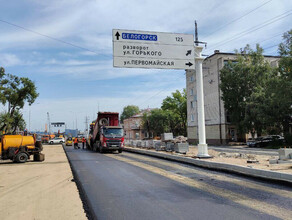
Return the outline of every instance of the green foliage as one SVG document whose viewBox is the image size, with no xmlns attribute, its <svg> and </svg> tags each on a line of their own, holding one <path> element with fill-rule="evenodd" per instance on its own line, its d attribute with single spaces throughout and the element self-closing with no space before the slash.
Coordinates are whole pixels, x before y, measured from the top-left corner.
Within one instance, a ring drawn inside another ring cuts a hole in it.
<svg viewBox="0 0 292 220">
<path fill-rule="evenodd" d="M 165 132 L 169 132 L 169 125 L 168 116 L 166 112 L 161 109 L 154 109 L 150 111 L 150 113 L 145 112 L 143 115 L 142 121 L 142 125 L 143 129 L 148 131 L 149 132 L 153 132 L 154 136 L 158 136 L 163 133 Z"/>
<path fill-rule="evenodd" d="M 161 109 L 154 109 L 149 112 L 143 113 L 142 123 L 143 129 L 149 132 L 153 132 L 154 135 L 158 136 L 166 132 L 171 132 L 175 135 L 186 135 L 187 112 L 186 95 L 185 89 L 181 94 L 178 90 L 173 93 L 171 97 L 166 97 L 163 101 Z"/>
<path fill-rule="evenodd" d="M 289 129 L 289 125 L 292 121 L 291 122 L 292 110 L 292 56 L 292 28 L 291 30 L 283 34 L 283 41 L 279 46 L 279 54 L 281 57 L 279 64 L 279 87 L 282 89 L 278 91 L 277 98 L 281 98 L 281 100 L 284 105 L 280 106 L 283 110 L 281 115 L 283 126 L 284 133 L 287 133 Z"/>
<path fill-rule="evenodd" d="M 226 108 L 230 116 L 231 122 L 236 125 L 240 133 L 250 132 L 253 133 L 257 132 L 259 136 L 263 132 L 270 134 L 278 134 L 282 132 L 286 133 L 289 129 L 289 123 L 291 123 L 292 107 L 292 44 L 292 29 L 283 35 L 283 41 L 279 46 L 279 53 L 281 57 L 279 61 L 279 67 L 272 67 L 269 63 L 264 61 L 261 48 L 257 45 L 257 49 L 254 51 L 247 46 L 243 53 L 238 55 L 237 63 L 228 63 L 221 71 L 221 83 L 220 87 L 222 91 L 222 98 Z"/>
<path fill-rule="evenodd" d="M 286 142 L 285 143 L 286 146 L 288 146 L 292 147 L 292 134 L 290 133 L 285 133 L 284 136 Z"/>
<path fill-rule="evenodd" d="M 38 96 L 37 90 L 35 84 L 29 78 L 25 77 L 20 77 L 10 74 L 5 74 L 5 69 L 1 67 L 0 70 L 0 101 L 3 105 L 8 104 L 8 112 L 3 115 L 2 119 L 2 123 L 0 129 L 1 131 L 10 130 L 9 126 L 11 126 L 11 120 L 17 124 L 12 129 L 18 126 L 22 125 L 22 120 L 19 118 L 20 116 L 19 110 L 23 108 L 26 101 L 30 106 L 35 101 Z"/>
<path fill-rule="evenodd" d="M 126 119 L 129 118 L 134 115 L 139 113 L 140 111 L 138 106 L 133 105 L 129 105 L 125 107 L 124 106 L 123 111 L 120 118 L 121 120 L 121 122 L 123 122 L 125 118 Z"/>
<path fill-rule="evenodd" d="M 177 90 L 173 93 L 172 92 L 172 97 L 167 97 L 163 100 L 162 105 L 162 110 L 166 111 L 168 116 L 170 120 L 169 126 L 171 131 L 176 135 L 182 135 L 186 136 L 187 134 L 187 98 L 185 88 L 181 94 L 181 92 Z"/>
<path fill-rule="evenodd" d="M 269 64 L 265 62 L 262 54 L 263 50 L 257 45 L 255 52 L 247 46 L 243 52 L 237 56 L 237 63 L 232 63 L 230 62 L 222 68 L 220 77 L 221 81 L 220 87 L 222 91 L 222 99 L 224 102 L 225 107 L 229 114 L 231 122 L 237 126 L 238 131 L 242 134 L 246 132 L 256 132 L 261 133 L 263 128 L 262 114 L 259 110 L 259 105 L 264 105 L 263 97 L 265 86 L 267 85 L 267 81 L 274 71 Z"/>
<path fill-rule="evenodd" d="M 12 116 L 11 117 L 10 113 L 4 112 L 5 113 L 0 113 L 0 124 L 1 128 L 4 124 L 5 125 L 4 130 L 5 134 L 15 134 L 17 130 L 24 130 L 26 125 L 25 120 L 24 122 L 23 116 L 20 112 L 19 110 L 15 110 Z"/>
<path fill-rule="evenodd" d="M 278 50 L 281 57 L 279 64 L 279 72 L 281 73 L 281 77 L 286 79 L 290 81 L 291 83 L 292 79 L 292 28 L 291 30 L 283 34 L 283 42 L 279 45 L 279 49 Z"/>
</svg>

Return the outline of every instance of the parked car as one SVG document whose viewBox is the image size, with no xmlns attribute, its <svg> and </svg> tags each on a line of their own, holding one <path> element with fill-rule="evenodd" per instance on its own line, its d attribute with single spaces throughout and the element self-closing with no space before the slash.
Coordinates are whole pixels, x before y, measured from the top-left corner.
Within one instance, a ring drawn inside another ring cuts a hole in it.
<svg viewBox="0 0 292 220">
<path fill-rule="evenodd" d="M 255 139 L 248 139 L 247 144 L 248 147 L 265 147 L 273 145 L 281 145 L 285 142 L 284 137 L 283 137 L 279 135 L 271 135 L 267 136 L 259 137 Z"/>
<path fill-rule="evenodd" d="M 59 144 L 60 143 L 61 144 L 65 142 L 64 138 L 62 138 L 56 137 L 56 138 L 49 140 L 49 144 Z"/>
</svg>

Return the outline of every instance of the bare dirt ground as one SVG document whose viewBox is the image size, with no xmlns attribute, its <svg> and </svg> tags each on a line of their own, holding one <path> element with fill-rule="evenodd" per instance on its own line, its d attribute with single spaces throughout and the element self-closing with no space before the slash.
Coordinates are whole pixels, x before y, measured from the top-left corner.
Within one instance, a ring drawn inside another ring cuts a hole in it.
<svg viewBox="0 0 292 220">
<path fill-rule="evenodd" d="M 292 174 L 292 163 L 288 164 L 269 164 L 269 160 L 272 159 L 277 159 L 279 158 L 275 156 L 257 155 L 253 154 L 237 153 L 219 152 L 211 149 L 208 150 L 210 156 L 213 156 L 213 158 L 207 159 L 201 159 L 203 160 L 223 163 L 236 165 L 255 168 L 256 169 L 260 169 L 273 171 L 285 173 Z M 191 146 L 190 145 L 189 150 L 186 154 L 179 154 L 174 152 L 170 152 L 160 151 L 158 152 L 164 153 L 194 158 L 197 154 L 198 150 L 196 146 Z M 258 161 L 255 163 L 250 163 L 246 162 L 249 160 L 250 161 Z M 154 149 L 150 149 L 151 151 L 155 151 Z"/>
<path fill-rule="evenodd" d="M 43 152 L 45 155 L 45 162 L 35 162 L 31 161 L 23 164 L 12 163 L 10 160 L 0 161 L 0 207 L 1 219 L 9 220 L 12 219 L 21 219 L 25 220 L 40 219 L 87 219 L 75 182 L 72 182 L 73 177 L 67 158 L 61 145 L 45 145 Z"/>
<path fill-rule="evenodd" d="M 258 169 L 261 169 L 274 171 L 292 174 L 292 163 L 290 164 L 269 164 L 269 160 L 271 159 L 275 159 L 279 158 L 274 156 L 258 155 L 253 154 L 237 153 L 217 152 L 217 151 L 209 149 L 209 155 L 213 156 L 213 158 L 207 159 L 205 159 L 210 161 L 217 162 L 218 162 L 243 166 L 250 167 Z M 193 157 L 197 155 L 198 149 L 197 151 L 197 147 L 190 147 L 189 151 L 185 156 L 189 157 Z M 259 161 L 256 163 L 247 163 L 248 159 L 250 161 Z"/>
</svg>

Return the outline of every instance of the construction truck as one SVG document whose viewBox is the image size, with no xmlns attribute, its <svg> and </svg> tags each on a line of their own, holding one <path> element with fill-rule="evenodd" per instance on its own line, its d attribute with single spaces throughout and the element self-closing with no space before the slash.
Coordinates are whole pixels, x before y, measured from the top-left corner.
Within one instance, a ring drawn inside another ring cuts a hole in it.
<svg viewBox="0 0 292 220">
<path fill-rule="evenodd" d="M 0 159 L 5 160 L 11 159 L 13 162 L 24 163 L 33 155 L 34 157 L 34 161 L 43 161 L 44 159 L 44 154 L 40 153 L 43 149 L 41 141 L 37 141 L 35 136 L 10 135 L 4 135 L 1 137 L 0 148 Z"/>
<path fill-rule="evenodd" d="M 102 153 L 106 151 L 116 151 L 116 150 L 120 153 L 123 151 L 124 147 L 124 134 L 123 129 L 119 124 L 119 113 L 115 112 L 98 112 L 98 115 L 96 120 L 94 123 L 90 124 L 90 128 L 89 135 L 87 139 L 87 148 L 94 151 Z"/>
</svg>

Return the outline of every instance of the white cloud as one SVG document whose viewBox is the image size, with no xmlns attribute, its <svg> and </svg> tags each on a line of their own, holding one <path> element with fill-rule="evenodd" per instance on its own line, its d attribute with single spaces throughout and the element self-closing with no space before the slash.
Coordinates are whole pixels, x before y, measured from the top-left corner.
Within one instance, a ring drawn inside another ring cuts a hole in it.
<svg viewBox="0 0 292 220">
<path fill-rule="evenodd" d="M 22 64 L 21 60 L 14 54 L 0 54 L 0 66 L 3 66 L 8 67 Z"/>
<path fill-rule="evenodd" d="M 82 97 L 75 99 L 61 99 L 57 97 L 53 100 L 40 99 L 41 104 L 32 106 L 31 111 L 36 115 L 32 120 L 33 127 L 37 128 L 46 121 L 46 112 L 50 112 L 53 120 L 64 120 L 70 123 L 75 119 L 75 112 L 78 119 L 78 124 L 83 125 L 85 114 L 95 115 L 97 111 L 97 105 L 99 101 L 101 110 L 120 111 L 125 104 L 137 104 L 143 107 L 154 107 L 159 106 L 162 99 L 176 89 L 182 89 L 185 85 L 184 71 L 173 71 L 137 69 L 113 68 L 112 57 L 112 32 L 113 28 L 136 30 L 185 33 L 194 33 L 194 20 L 198 20 L 199 34 L 199 40 L 208 42 L 208 48 L 202 52 L 212 54 L 214 49 L 219 49 L 223 52 L 243 47 L 248 43 L 259 42 L 291 28 L 291 17 L 287 17 L 278 22 L 223 45 L 210 49 L 219 42 L 224 41 L 241 32 L 270 19 L 292 8 L 291 0 L 272 1 L 256 11 L 215 33 L 207 38 L 206 36 L 218 28 L 239 17 L 268 0 L 254 1 L 230 0 L 221 1 L 211 0 L 181 0 L 140 1 L 132 0 L 109 0 L 105 1 L 97 0 L 53 0 L 49 1 L 29 0 L 13 7 L 26 14 L 12 17 L 10 22 L 61 40 L 97 52 L 95 53 L 73 47 L 21 29 L 0 22 L 1 33 L 0 38 L 0 65 L 11 67 L 26 66 L 25 71 L 34 74 L 40 82 L 43 76 L 49 77 L 64 76 L 71 80 L 95 81 L 110 79 L 129 81 L 124 90 L 120 91 L 113 99 L 113 91 L 109 90 L 109 96 L 92 98 Z M 263 42 L 264 46 L 274 45 L 281 40 L 281 36 Z M 3 4 L 1 10 L 5 10 L 6 4 Z M 273 53 L 273 49 L 267 52 Z M 108 85 L 102 85 L 104 89 Z M 64 87 L 64 93 L 68 92 Z M 20 72 L 18 68 L 15 72 Z"/>
</svg>

